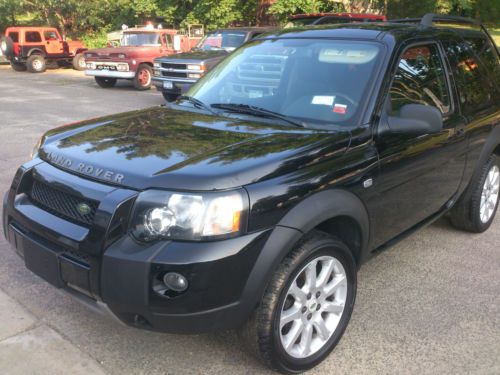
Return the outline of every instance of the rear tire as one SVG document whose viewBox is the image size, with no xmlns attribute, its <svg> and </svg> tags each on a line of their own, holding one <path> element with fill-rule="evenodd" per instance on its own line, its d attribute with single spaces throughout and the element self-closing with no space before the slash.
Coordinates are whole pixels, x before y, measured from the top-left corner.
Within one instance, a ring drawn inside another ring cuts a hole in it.
<svg viewBox="0 0 500 375">
<path fill-rule="evenodd" d="M 72 65 L 75 70 L 82 71 L 86 69 L 86 65 L 84 55 L 83 53 L 78 53 L 80 54 L 75 55 L 72 61 Z"/>
<path fill-rule="evenodd" d="M 25 64 L 15 62 L 11 61 L 10 64 L 12 69 L 17 72 L 23 72 L 27 70 L 27 68 Z"/>
<path fill-rule="evenodd" d="M 169 93 L 161 91 L 164 98 L 167 102 L 173 102 L 181 95 Z"/>
<path fill-rule="evenodd" d="M 499 204 L 500 166 L 500 162 L 498 156 L 492 155 L 483 166 L 477 180 L 471 181 L 468 187 L 454 207 L 450 210 L 450 221 L 456 228 L 475 233 L 480 233 L 486 231 L 490 226 L 494 219 Z"/>
<path fill-rule="evenodd" d="M 47 67 L 45 58 L 41 55 L 33 55 L 29 57 L 28 58 L 26 62 L 27 70 L 32 73 L 41 73 L 45 72 Z"/>
<path fill-rule="evenodd" d="M 94 77 L 96 82 L 100 87 L 105 88 L 111 88 L 115 86 L 117 81 L 117 79 L 116 78 L 102 77 Z"/>
<path fill-rule="evenodd" d="M 349 322 L 354 306 L 357 283 L 357 266 L 352 254 L 346 245 L 337 238 L 319 231 L 313 231 L 305 237 L 287 257 L 280 264 L 267 287 L 261 302 L 250 319 L 240 332 L 247 344 L 269 367 L 284 373 L 299 373 L 309 370 L 324 360 L 339 342 Z"/>
<path fill-rule="evenodd" d="M 140 64 L 138 67 L 136 74 L 133 80 L 133 84 L 135 89 L 140 90 L 147 90 L 151 88 L 152 78 L 152 69 L 149 65 L 145 64 Z"/>
</svg>

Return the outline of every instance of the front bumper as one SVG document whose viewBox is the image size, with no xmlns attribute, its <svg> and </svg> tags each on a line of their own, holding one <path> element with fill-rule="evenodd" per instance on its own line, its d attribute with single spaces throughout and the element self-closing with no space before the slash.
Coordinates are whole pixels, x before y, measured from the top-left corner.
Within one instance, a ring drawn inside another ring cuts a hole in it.
<svg viewBox="0 0 500 375">
<path fill-rule="evenodd" d="M 153 76 L 152 81 L 153 85 L 160 91 L 168 93 L 180 95 L 186 93 L 191 86 L 198 80 L 194 79 L 185 79 L 175 78 L 171 79 L 167 77 L 157 76 Z M 164 83 L 168 81 L 172 83 L 172 88 L 166 88 Z"/>
<path fill-rule="evenodd" d="M 106 77 L 124 79 L 133 79 L 135 76 L 135 72 L 130 71 L 126 72 L 117 71 L 101 70 L 91 70 L 87 69 L 86 71 L 85 69 L 85 75 L 89 76 L 100 77 Z"/>
<path fill-rule="evenodd" d="M 39 163 L 19 170 L 4 201 L 3 214 L 4 232 L 7 239 L 23 259 L 27 268 L 56 287 L 68 292 L 85 304 L 101 311 L 109 311 L 122 322 L 137 327 L 175 333 L 196 333 L 239 327 L 248 317 L 255 306 L 243 297 L 247 282 L 257 259 L 271 231 L 267 230 L 225 240 L 201 243 L 164 241 L 148 245 L 137 243 L 126 232 L 128 215 L 138 192 L 107 187 L 64 172 L 46 163 Z M 30 201 L 29 189 L 32 179 L 42 180 L 59 188 L 70 187 L 73 194 L 97 197 L 100 202 L 94 223 L 89 229 L 69 222 L 38 207 Z M 179 272 L 187 278 L 190 287 L 183 293 L 169 297 L 156 293 L 151 286 L 166 272 Z"/>
</svg>

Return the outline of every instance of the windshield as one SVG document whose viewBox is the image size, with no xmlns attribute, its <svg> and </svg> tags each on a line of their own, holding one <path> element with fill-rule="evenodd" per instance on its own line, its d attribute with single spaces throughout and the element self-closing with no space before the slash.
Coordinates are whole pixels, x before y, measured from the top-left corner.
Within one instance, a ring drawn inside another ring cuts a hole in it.
<svg viewBox="0 0 500 375">
<path fill-rule="evenodd" d="M 255 40 L 231 54 L 189 90 L 189 95 L 208 105 L 221 108 L 220 104 L 236 104 L 257 107 L 299 120 L 305 123 L 350 125 L 357 116 L 378 61 L 381 47 L 376 43 L 352 41 L 297 39 Z"/>
<path fill-rule="evenodd" d="M 121 46 L 160 46 L 159 35 L 158 33 L 124 33 L 121 40 Z"/>
<path fill-rule="evenodd" d="M 244 43 L 246 32 L 226 31 L 216 31 L 207 34 L 203 37 L 197 45 L 196 48 L 204 50 L 218 50 L 222 49 L 228 51 L 232 51 Z"/>
</svg>

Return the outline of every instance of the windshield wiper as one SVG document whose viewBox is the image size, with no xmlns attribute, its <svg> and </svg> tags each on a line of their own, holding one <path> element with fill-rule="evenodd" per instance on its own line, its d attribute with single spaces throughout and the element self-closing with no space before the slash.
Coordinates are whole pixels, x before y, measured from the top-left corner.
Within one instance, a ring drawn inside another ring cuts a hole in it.
<svg viewBox="0 0 500 375">
<path fill-rule="evenodd" d="M 184 100 L 189 102 L 195 106 L 195 107 L 203 109 L 215 115 L 218 115 L 211 107 L 200 100 L 193 97 L 192 96 L 182 95 L 176 100 L 180 101 Z"/>
<path fill-rule="evenodd" d="M 260 117 L 274 118 L 279 119 L 286 122 L 291 124 L 297 127 L 305 128 L 306 124 L 300 121 L 291 118 L 285 115 L 272 111 L 262 108 L 245 104 L 218 103 L 214 103 L 216 104 L 211 104 L 211 107 L 234 112 L 238 113 L 247 114 Z"/>
</svg>

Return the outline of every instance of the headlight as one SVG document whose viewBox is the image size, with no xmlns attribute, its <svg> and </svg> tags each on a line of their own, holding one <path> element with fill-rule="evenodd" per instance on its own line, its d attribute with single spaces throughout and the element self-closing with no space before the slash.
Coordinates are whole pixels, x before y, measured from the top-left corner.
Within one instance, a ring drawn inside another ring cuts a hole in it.
<svg viewBox="0 0 500 375">
<path fill-rule="evenodd" d="M 246 218 L 246 194 L 242 191 L 237 191 L 218 193 L 184 193 L 150 190 L 140 194 L 135 203 L 131 227 L 131 234 L 140 241 L 152 241 L 162 239 L 187 240 L 204 240 L 236 236 L 243 231 Z"/>
<path fill-rule="evenodd" d="M 154 67 L 156 68 L 160 68 L 161 66 L 162 65 L 158 62 L 154 62 Z"/>
<path fill-rule="evenodd" d="M 38 153 L 41 146 L 43 142 L 43 136 L 39 138 L 39 139 L 33 148 L 30 155 L 30 158 L 33 159 L 38 156 Z"/>
<path fill-rule="evenodd" d="M 128 71 L 129 69 L 129 68 L 128 64 L 122 63 L 121 63 L 117 65 L 117 70 L 120 71 Z"/>
<path fill-rule="evenodd" d="M 90 62 L 86 64 L 88 69 L 95 70 L 96 68 L 96 64 L 92 62 Z"/>
<path fill-rule="evenodd" d="M 188 73 L 188 78 L 192 78 L 197 79 L 201 78 L 201 74 Z"/>
<path fill-rule="evenodd" d="M 117 57 L 122 59 L 126 58 L 126 55 L 122 53 L 119 53 L 117 56 Z"/>
<path fill-rule="evenodd" d="M 187 70 L 194 70 L 196 71 L 201 70 L 201 66 L 199 65 L 194 65 L 188 64 L 187 66 Z"/>
</svg>

